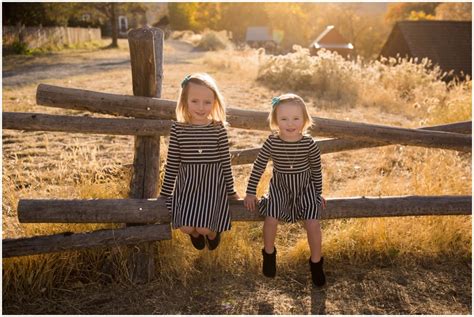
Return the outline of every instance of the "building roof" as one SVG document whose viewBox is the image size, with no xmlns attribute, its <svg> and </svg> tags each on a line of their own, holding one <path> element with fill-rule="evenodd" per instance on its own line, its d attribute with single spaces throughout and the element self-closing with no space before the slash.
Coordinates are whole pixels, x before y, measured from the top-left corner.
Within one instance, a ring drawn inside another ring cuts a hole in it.
<svg viewBox="0 0 474 317">
<path fill-rule="evenodd" d="M 354 49 L 353 45 L 349 42 L 337 31 L 333 25 L 329 25 L 311 44 L 310 47 L 318 48 L 337 49 Z"/>
<path fill-rule="evenodd" d="M 268 27 L 248 27 L 246 33 L 246 41 L 272 41 L 273 39 L 272 33 L 270 31 Z"/>
<path fill-rule="evenodd" d="M 401 21 L 397 22 L 382 49 L 380 55 L 388 57 L 396 55 L 423 58 L 428 57 L 434 64 L 438 64 L 445 71 L 453 70 L 458 74 L 461 70 L 466 74 L 471 74 L 471 69 L 472 63 L 471 58 L 472 44 L 471 21 L 454 21 L 424 20 L 422 21 Z"/>
</svg>

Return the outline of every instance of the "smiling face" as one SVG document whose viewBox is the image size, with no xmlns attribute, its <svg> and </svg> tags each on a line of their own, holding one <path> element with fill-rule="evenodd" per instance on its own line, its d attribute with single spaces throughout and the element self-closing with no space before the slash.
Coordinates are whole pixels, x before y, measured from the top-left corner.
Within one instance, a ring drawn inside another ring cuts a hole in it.
<svg viewBox="0 0 474 317">
<path fill-rule="evenodd" d="M 296 141 L 300 140 L 302 136 L 302 132 L 304 125 L 304 116 L 302 106 L 295 102 L 286 102 L 277 106 L 276 112 L 277 126 L 278 124 L 280 138 L 286 141 Z"/>
<path fill-rule="evenodd" d="M 211 122 L 210 115 L 211 112 L 215 103 L 215 96 L 213 91 L 208 87 L 190 82 L 188 83 L 187 104 L 187 108 L 189 115 L 190 119 L 190 123 L 195 124 L 207 124 Z"/>
</svg>

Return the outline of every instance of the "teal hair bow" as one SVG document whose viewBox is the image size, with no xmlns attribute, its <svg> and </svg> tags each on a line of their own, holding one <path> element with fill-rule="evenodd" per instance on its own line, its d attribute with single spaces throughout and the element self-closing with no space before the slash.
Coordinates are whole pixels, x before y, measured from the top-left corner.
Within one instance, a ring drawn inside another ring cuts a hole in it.
<svg viewBox="0 0 474 317">
<path fill-rule="evenodd" d="M 181 87 L 184 88 L 191 78 L 191 75 L 187 75 L 182 81 L 181 83 Z"/>
<path fill-rule="evenodd" d="M 273 97 L 271 103 L 273 108 L 280 103 L 280 98 L 278 97 Z"/>
</svg>

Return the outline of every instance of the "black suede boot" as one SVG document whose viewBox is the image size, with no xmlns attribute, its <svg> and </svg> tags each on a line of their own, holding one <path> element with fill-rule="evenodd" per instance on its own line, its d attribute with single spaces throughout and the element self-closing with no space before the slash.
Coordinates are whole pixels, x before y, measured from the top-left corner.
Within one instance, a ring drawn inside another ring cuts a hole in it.
<svg viewBox="0 0 474 317">
<path fill-rule="evenodd" d="M 263 274 L 267 277 L 271 277 L 271 278 L 275 277 L 276 273 L 276 255 L 277 251 L 275 246 L 273 254 L 268 254 L 266 253 L 264 248 L 262 249 L 263 261 L 263 265 L 262 270 Z"/>
<path fill-rule="evenodd" d="M 216 232 L 216 235 L 214 239 L 212 240 L 211 240 L 206 236 L 208 248 L 209 250 L 213 250 L 216 249 L 220 242 L 220 233 L 218 232 Z"/>
<path fill-rule="evenodd" d="M 324 285 L 326 281 L 324 272 L 323 271 L 323 257 L 321 257 L 320 261 L 316 263 L 313 263 L 309 257 L 310 272 L 311 270 L 312 280 L 314 284 L 314 285 L 320 287 Z"/>
<path fill-rule="evenodd" d="M 198 237 L 193 237 L 190 233 L 190 238 L 193 245 L 196 249 L 200 250 L 204 249 L 205 245 L 205 240 L 204 236 L 200 234 Z"/>
</svg>

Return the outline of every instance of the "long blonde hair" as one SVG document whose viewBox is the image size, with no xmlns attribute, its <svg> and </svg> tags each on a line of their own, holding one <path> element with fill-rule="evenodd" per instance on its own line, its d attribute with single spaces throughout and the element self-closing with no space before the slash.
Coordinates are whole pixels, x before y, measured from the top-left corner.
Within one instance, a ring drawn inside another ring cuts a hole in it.
<svg viewBox="0 0 474 317">
<path fill-rule="evenodd" d="M 302 110 L 304 123 L 303 125 L 302 134 L 305 134 L 309 128 L 313 125 L 313 121 L 310 115 L 306 105 L 303 99 L 299 96 L 295 94 L 291 93 L 287 93 L 277 97 L 272 100 L 272 109 L 269 114 L 268 118 L 270 129 L 274 131 L 278 131 L 277 114 L 277 109 L 280 105 L 291 102 L 296 104 L 300 106 Z"/>
<path fill-rule="evenodd" d="M 181 85 L 182 87 L 179 94 L 176 110 L 176 117 L 178 122 L 187 123 L 191 123 L 191 117 L 188 110 L 187 103 L 189 87 L 189 83 L 192 83 L 204 86 L 208 88 L 213 91 L 215 99 L 214 104 L 212 108 L 210 113 L 211 119 L 215 122 L 220 122 L 226 126 L 226 107 L 224 99 L 222 95 L 219 90 L 215 81 L 211 76 L 206 73 L 195 73 L 190 75 L 186 76 Z"/>
</svg>

